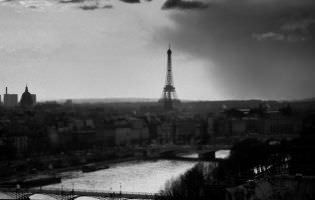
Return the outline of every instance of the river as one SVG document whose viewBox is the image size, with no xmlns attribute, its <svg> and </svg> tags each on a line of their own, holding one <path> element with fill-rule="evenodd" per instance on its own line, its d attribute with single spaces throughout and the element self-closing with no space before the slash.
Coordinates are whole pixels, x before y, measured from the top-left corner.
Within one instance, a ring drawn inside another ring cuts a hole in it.
<svg viewBox="0 0 315 200">
<path fill-rule="evenodd" d="M 198 163 L 196 162 L 179 161 L 161 160 L 155 161 L 137 161 L 125 162 L 111 165 L 109 169 L 100 170 L 95 172 L 83 173 L 80 171 L 73 171 L 61 173 L 62 178 L 62 182 L 58 184 L 49 185 L 42 188 L 55 188 L 60 189 L 64 188 L 71 189 L 97 190 L 110 191 L 135 192 L 156 193 L 163 189 L 166 182 L 171 179 L 175 178 L 184 173 Z"/>
<path fill-rule="evenodd" d="M 82 173 L 81 170 L 61 173 L 62 178 L 62 182 L 58 184 L 49 185 L 42 188 L 68 189 L 112 191 L 153 193 L 156 193 L 163 189 L 166 182 L 171 179 L 179 176 L 197 164 L 197 162 L 185 161 L 157 160 L 155 161 L 132 161 L 114 164 L 110 165 L 110 168 L 87 173 Z M 215 156 L 218 158 L 225 158 L 229 156 L 230 152 L 229 150 L 220 150 L 222 151 L 217 151 Z M 198 154 L 190 154 L 183 157 L 188 157 L 197 158 Z"/>
</svg>

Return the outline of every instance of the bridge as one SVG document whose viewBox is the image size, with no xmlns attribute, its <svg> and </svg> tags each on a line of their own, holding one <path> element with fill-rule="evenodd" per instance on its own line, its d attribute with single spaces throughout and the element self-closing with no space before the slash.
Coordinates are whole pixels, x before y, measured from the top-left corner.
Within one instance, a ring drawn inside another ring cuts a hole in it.
<svg viewBox="0 0 315 200">
<path fill-rule="evenodd" d="M 213 145 L 202 149 L 192 148 L 186 148 L 188 149 L 182 148 L 176 148 L 162 150 L 160 153 L 160 158 L 164 158 L 169 160 L 173 160 L 192 161 L 213 161 L 215 162 L 221 159 L 215 158 L 215 152 L 219 150 L 227 150 L 231 149 L 231 145 Z M 186 157 L 183 155 L 187 154 L 190 154 L 191 153 L 197 153 L 196 157 Z"/>
<path fill-rule="evenodd" d="M 73 200 L 80 197 L 91 197 L 102 200 L 105 199 L 115 199 L 119 198 L 134 199 L 155 199 L 160 196 L 159 194 L 151 193 L 144 193 L 122 192 L 103 191 L 97 190 L 86 190 L 58 189 L 24 189 L 4 188 L 0 188 L 0 192 L 13 199 L 25 200 L 30 199 L 31 195 L 39 194 L 44 195 L 57 200 Z"/>
</svg>

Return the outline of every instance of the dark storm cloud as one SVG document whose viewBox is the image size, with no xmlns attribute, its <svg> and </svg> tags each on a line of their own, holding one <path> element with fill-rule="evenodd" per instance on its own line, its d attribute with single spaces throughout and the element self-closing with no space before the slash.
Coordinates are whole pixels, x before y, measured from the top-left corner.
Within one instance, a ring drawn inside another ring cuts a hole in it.
<svg viewBox="0 0 315 200">
<path fill-rule="evenodd" d="M 90 11 L 98 9 L 109 9 L 113 8 L 113 6 L 109 4 L 107 5 L 100 5 L 99 1 L 97 0 L 59 0 L 60 3 L 69 4 L 67 3 L 82 4 L 77 8 L 79 8 L 86 11 Z"/>
<path fill-rule="evenodd" d="M 157 33 L 157 37 L 161 37 L 166 41 L 172 41 L 178 50 L 208 62 L 210 67 L 214 63 L 215 68 L 209 67 L 208 73 L 214 84 L 210 87 L 215 87 L 228 97 L 243 98 L 267 98 L 271 99 L 294 98 L 314 96 L 315 72 L 314 67 L 315 59 L 313 55 L 315 45 L 314 38 L 314 24 L 315 2 L 308 0 L 290 0 L 286 1 L 280 0 L 238 0 L 212 1 L 210 8 L 203 12 L 178 12 L 171 15 L 176 28 L 166 28 Z"/>
<path fill-rule="evenodd" d="M 126 3 L 140 3 L 140 0 L 119 0 Z"/>
<path fill-rule="evenodd" d="M 79 7 L 80 9 L 88 11 L 90 10 L 103 9 L 111 9 L 114 7 L 111 5 L 106 5 L 102 6 L 96 5 L 83 5 Z"/>
<path fill-rule="evenodd" d="M 163 4 L 162 9 L 204 9 L 208 7 L 208 4 L 205 3 L 200 1 L 194 1 L 176 0 L 168 0 Z"/>
<path fill-rule="evenodd" d="M 112 9 L 113 7 L 113 6 L 109 4 L 107 5 L 101 5 L 97 2 L 93 2 L 95 3 L 85 4 L 84 4 L 78 7 L 83 10 L 88 11 L 99 9 Z"/>
<path fill-rule="evenodd" d="M 86 0 L 59 0 L 60 3 L 81 3 L 85 1 Z"/>
<path fill-rule="evenodd" d="M 99 6 L 97 5 L 83 5 L 78 8 L 81 8 L 83 10 L 92 10 L 99 9 Z"/>
<path fill-rule="evenodd" d="M 287 16 L 282 18 L 283 23 L 279 25 L 280 26 L 271 32 L 261 33 L 257 34 L 257 33 L 253 34 L 253 37 L 259 40 L 279 40 L 291 42 L 301 42 L 306 41 L 313 40 L 315 35 L 315 15 L 313 14 L 315 10 L 308 10 L 304 11 L 296 12 L 296 14 L 292 14 L 292 13 Z"/>
<path fill-rule="evenodd" d="M 109 9 L 113 8 L 113 5 L 104 5 L 103 8 L 105 9 Z"/>
</svg>

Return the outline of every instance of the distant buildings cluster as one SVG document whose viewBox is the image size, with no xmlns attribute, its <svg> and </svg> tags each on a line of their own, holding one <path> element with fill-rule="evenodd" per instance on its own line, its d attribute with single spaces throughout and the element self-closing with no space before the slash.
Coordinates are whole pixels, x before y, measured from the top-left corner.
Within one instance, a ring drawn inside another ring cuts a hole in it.
<svg viewBox="0 0 315 200">
<path fill-rule="evenodd" d="M 3 96 L 3 101 L 0 94 L 0 104 L 4 106 L 5 107 L 15 107 L 19 105 L 23 107 L 30 107 L 36 104 L 36 94 L 31 94 L 28 90 L 28 85 L 27 87 L 26 85 L 25 90 L 21 97 L 20 101 L 18 101 L 18 94 L 12 94 L 8 93 L 8 88 L 6 87 L 5 93 Z"/>
<path fill-rule="evenodd" d="M 151 144 L 162 145 L 168 144 L 187 145 L 196 145 L 218 143 L 229 143 L 241 140 L 248 137 L 252 137 L 259 138 L 264 140 L 270 138 L 278 139 L 298 137 L 302 129 L 302 119 L 292 114 L 289 107 L 279 110 L 268 110 L 260 108 L 254 109 L 226 109 L 217 114 L 204 116 L 195 114 L 181 113 L 171 116 L 167 114 L 157 114 L 149 113 L 140 115 L 128 114 L 123 114 L 107 115 L 101 110 L 79 110 L 65 105 L 52 110 L 46 109 L 35 109 L 27 113 L 18 110 L 13 113 L 9 111 L 0 117 L 0 146 L 6 142 L 10 142 L 20 154 L 32 151 L 33 148 L 40 152 L 35 146 L 42 145 L 46 149 L 43 151 L 62 151 L 81 150 L 93 148 L 123 147 L 146 146 Z"/>
<path fill-rule="evenodd" d="M 47 162 L 56 165 L 63 159 L 62 154 L 70 157 L 65 163 L 80 160 L 92 159 L 123 158 L 127 156 L 155 156 L 161 148 L 176 145 L 190 145 L 194 146 L 214 144 L 230 144 L 248 138 L 255 138 L 263 140 L 273 139 L 278 140 L 298 137 L 303 131 L 303 127 L 309 126 L 304 119 L 306 117 L 296 113 L 288 106 L 278 109 L 271 109 L 263 106 L 247 109 L 233 108 L 229 109 L 225 108 L 215 113 L 194 113 L 185 111 L 179 112 L 146 112 L 138 113 L 126 111 L 124 107 L 118 108 L 116 104 L 110 108 L 94 105 L 81 105 L 73 104 L 69 101 L 63 104 L 51 103 L 39 104 L 32 109 L 0 109 L 0 177 L 2 166 L 5 170 L 7 160 L 20 159 L 27 157 L 35 158 L 41 156 L 52 155 Z M 29 93 L 25 92 L 20 101 L 20 104 L 31 103 Z"/>
<path fill-rule="evenodd" d="M 217 142 L 221 139 L 232 138 L 236 139 L 237 138 L 251 137 L 260 138 L 272 138 L 277 139 L 292 138 L 296 137 L 301 133 L 302 127 L 302 120 L 301 116 L 294 115 L 291 108 L 288 104 L 286 107 L 276 110 L 272 110 L 265 106 L 262 105 L 257 108 L 247 109 L 226 109 L 219 114 L 215 116 L 208 116 L 208 131 L 210 138 L 212 138 L 213 142 Z"/>
</svg>

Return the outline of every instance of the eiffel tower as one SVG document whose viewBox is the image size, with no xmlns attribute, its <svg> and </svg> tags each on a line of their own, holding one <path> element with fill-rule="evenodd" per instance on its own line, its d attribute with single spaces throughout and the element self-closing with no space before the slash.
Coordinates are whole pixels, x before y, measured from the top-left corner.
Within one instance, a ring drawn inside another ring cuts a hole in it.
<svg viewBox="0 0 315 200">
<path fill-rule="evenodd" d="M 172 52 L 170 47 L 169 45 L 169 49 L 167 51 L 167 69 L 165 85 L 163 89 L 162 96 L 159 102 L 163 103 L 164 109 L 167 110 L 173 110 L 175 101 L 176 102 L 179 102 L 175 89 L 173 81 L 172 64 Z"/>
</svg>

